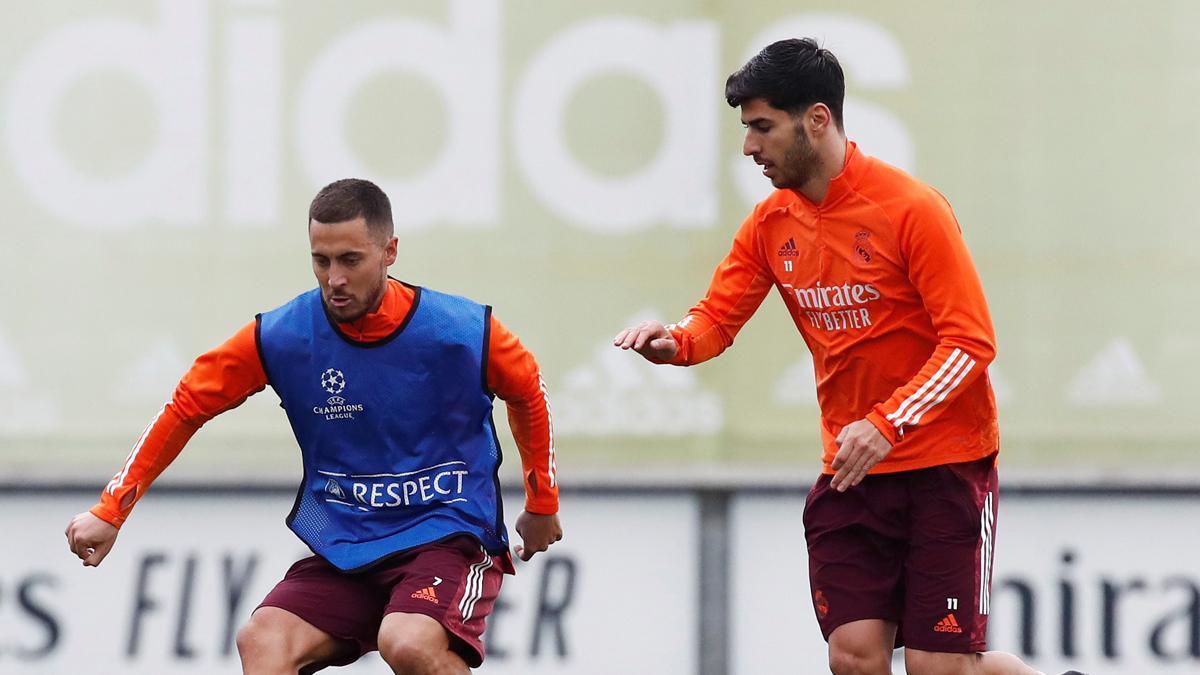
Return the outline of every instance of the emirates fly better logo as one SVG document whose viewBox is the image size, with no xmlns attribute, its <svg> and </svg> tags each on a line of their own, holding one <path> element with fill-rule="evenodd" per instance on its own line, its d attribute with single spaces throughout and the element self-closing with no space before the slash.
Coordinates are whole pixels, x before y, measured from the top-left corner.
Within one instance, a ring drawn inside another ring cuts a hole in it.
<svg viewBox="0 0 1200 675">
<path fill-rule="evenodd" d="M 341 393 L 346 387 L 345 377 L 342 371 L 331 368 L 324 371 L 321 377 L 321 385 L 324 390 L 331 394 L 336 395 Z"/>
</svg>

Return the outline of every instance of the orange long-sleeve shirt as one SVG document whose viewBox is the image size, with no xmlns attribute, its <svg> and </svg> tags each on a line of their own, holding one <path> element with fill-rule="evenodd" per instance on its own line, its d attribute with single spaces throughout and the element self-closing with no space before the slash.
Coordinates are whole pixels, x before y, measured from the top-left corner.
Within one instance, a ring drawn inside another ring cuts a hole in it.
<svg viewBox="0 0 1200 675">
<path fill-rule="evenodd" d="M 773 286 L 777 289 L 814 359 L 821 424 L 824 472 L 833 473 L 831 463 L 837 451 L 836 437 L 843 426 L 866 417 L 895 446 L 871 473 L 895 472 L 980 458 L 998 450 L 998 429 L 995 404 L 986 369 L 995 354 L 995 337 L 982 287 L 950 206 L 941 194 L 899 170 L 864 154 L 851 141 L 842 172 L 833 179 L 820 205 L 791 190 L 777 190 L 757 206 L 736 233 L 731 250 L 715 271 L 707 295 L 670 331 L 681 347 L 672 363 L 689 366 L 716 356 L 729 346 Z"/>
<path fill-rule="evenodd" d="M 251 321 L 220 346 L 198 357 L 178 385 L 170 402 L 160 409 L 136 443 L 122 467 L 104 489 L 100 500 L 90 512 L 119 528 L 154 479 L 172 462 L 195 432 L 208 420 L 243 403 L 248 397 L 264 389 L 268 383 L 255 340 L 255 321 Z M 526 497 L 525 509 L 531 513 L 552 514 L 559 510 L 553 429 L 547 392 L 534 355 L 492 314 L 489 334 L 487 374 L 489 388 L 506 403 L 510 426 L 521 457 Z M 404 321 L 413 305 L 414 290 L 391 279 L 379 308 L 356 322 L 338 325 L 343 333 L 354 340 L 371 341 L 388 336 Z"/>
</svg>

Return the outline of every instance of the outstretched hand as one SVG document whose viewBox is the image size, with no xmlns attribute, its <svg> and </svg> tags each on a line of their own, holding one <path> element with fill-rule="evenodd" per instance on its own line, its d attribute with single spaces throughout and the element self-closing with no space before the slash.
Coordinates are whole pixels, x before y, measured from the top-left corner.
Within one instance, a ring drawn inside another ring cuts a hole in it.
<svg viewBox="0 0 1200 675">
<path fill-rule="evenodd" d="M 836 472 L 831 481 L 831 486 L 840 492 L 859 484 L 871 468 L 885 457 L 890 452 L 892 445 L 868 419 L 861 419 L 842 428 L 836 439 L 839 449 L 832 462 L 832 467 Z"/>
<path fill-rule="evenodd" d="M 613 345 L 624 350 L 632 349 L 651 362 L 662 363 L 671 361 L 675 356 L 678 350 L 678 345 L 675 339 L 662 323 L 655 321 L 644 321 L 637 325 L 624 329 L 614 338 Z"/>
<path fill-rule="evenodd" d="M 112 525 L 89 512 L 82 512 L 73 518 L 66 529 L 65 533 L 70 550 L 83 561 L 84 566 L 98 566 L 111 550 L 117 537 L 118 529 Z"/>
<path fill-rule="evenodd" d="M 515 552 L 522 561 L 529 561 L 536 553 L 546 551 L 550 545 L 562 539 L 563 533 L 557 514 L 543 515 L 522 511 L 516 521 L 515 529 L 522 539 L 522 544 L 514 546 Z"/>
</svg>

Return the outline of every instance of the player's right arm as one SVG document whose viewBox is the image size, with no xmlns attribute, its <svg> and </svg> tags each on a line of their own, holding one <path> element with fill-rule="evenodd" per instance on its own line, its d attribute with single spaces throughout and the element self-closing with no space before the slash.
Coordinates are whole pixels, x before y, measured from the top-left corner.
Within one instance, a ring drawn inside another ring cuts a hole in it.
<svg viewBox="0 0 1200 675">
<path fill-rule="evenodd" d="M 655 321 L 646 321 L 623 330 L 614 339 L 614 346 L 623 349 L 632 349 L 651 362 L 678 365 L 694 365 L 715 357 L 731 345 L 738 332 L 754 313 L 774 284 L 757 239 L 757 208 L 743 223 L 736 234 L 730 251 L 716 268 L 706 295 L 675 325 L 665 326 Z"/>
<path fill-rule="evenodd" d="M 175 458 L 197 430 L 210 419 L 241 404 L 251 395 L 263 389 L 267 381 L 255 341 L 255 322 L 250 322 L 220 346 L 198 357 L 176 388 L 171 400 L 161 408 L 140 436 L 120 469 L 102 491 L 99 502 L 88 511 L 76 515 L 67 527 L 66 534 L 70 548 L 88 567 L 98 565 L 111 549 L 119 529 L 150 485 Z"/>
</svg>

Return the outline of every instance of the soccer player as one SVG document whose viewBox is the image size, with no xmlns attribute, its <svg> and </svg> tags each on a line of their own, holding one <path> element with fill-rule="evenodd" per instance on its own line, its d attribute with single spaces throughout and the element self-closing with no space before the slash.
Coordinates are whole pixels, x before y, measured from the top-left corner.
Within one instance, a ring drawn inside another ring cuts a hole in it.
<svg viewBox="0 0 1200 675">
<path fill-rule="evenodd" d="M 74 517 L 66 531 L 70 549 L 88 566 L 98 566 L 113 547 L 119 529 L 140 497 L 204 422 L 234 407 L 269 384 L 279 396 L 303 455 L 304 477 L 287 524 L 316 554 L 295 563 L 252 615 L 236 639 L 245 674 L 310 673 L 330 665 L 345 665 L 376 648 L 395 672 L 410 675 L 460 675 L 483 662 L 483 625 L 498 595 L 503 573 L 514 573 L 496 478 L 501 457 L 492 419 L 493 396 L 504 399 L 524 468 L 525 508 L 515 522 L 523 543 L 514 549 L 524 561 L 561 539 L 552 427 L 545 389 L 534 357 L 482 304 L 403 283 L 386 276 L 398 253 L 389 199 L 368 180 L 346 179 L 325 186 L 310 204 L 308 229 L 312 264 L 318 287 L 248 323 L 224 344 L 199 357 L 142 435 L 93 508 Z"/>
<path fill-rule="evenodd" d="M 814 359 L 823 446 L 823 472 L 810 491 L 804 512 L 812 600 L 835 673 L 889 673 L 893 646 L 904 645 L 907 670 L 910 674 L 1036 673 L 1013 655 L 985 651 L 996 521 L 998 431 L 994 399 L 986 370 L 994 354 L 994 333 L 981 285 L 952 210 L 943 195 L 903 172 L 863 153 L 843 131 L 844 77 L 836 57 L 810 39 L 791 39 L 771 44 L 727 79 L 725 95 L 730 107 L 740 107 L 745 133 L 743 152 L 754 159 L 777 190 L 754 208 L 734 237 L 731 251 L 717 267 L 706 296 L 674 326 L 647 321 L 616 334 L 614 346 L 634 350 L 655 364 L 694 365 L 717 356 L 727 348 L 772 288 L 777 289 Z"/>
</svg>

